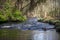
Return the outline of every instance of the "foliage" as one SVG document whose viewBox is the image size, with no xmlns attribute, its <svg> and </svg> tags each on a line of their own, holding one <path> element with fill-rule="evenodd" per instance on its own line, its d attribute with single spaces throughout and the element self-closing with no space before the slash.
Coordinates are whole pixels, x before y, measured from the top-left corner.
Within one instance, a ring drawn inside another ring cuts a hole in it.
<svg viewBox="0 0 60 40">
<path fill-rule="evenodd" d="M 7 19 L 7 17 L 2 13 L 4 12 L 0 11 L 0 21 L 6 21 Z"/>
<path fill-rule="evenodd" d="M 12 16 L 12 20 L 16 20 L 23 21 L 27 18 L 24 16 L 23 16 L 19 10 L 15 10 L 15 12 L 11 14 L 14 16 Z"/>
<path fill-rule="evenodd" d="M 52 18 L 54 14 L 55 15 L 59 16 L 60 15 L 56 15 L 60 13 L 60 8 L 55 8 L 55 9 L 50 11 L 49 14 Z"/>
<path fill-rule="evenodd" d="M 16 9 L 16 7 L 12 7 L 11 3 L 10 2 L 6 2 L 4 3 L 4 6 L 2 10 L 0 10 L 0 23 L 1 21 L 24 21 L 27 18 L 22 15 L 22 12 L 17 9 Z M 14 11 L 13 10 L 14 10 Z M 12 12 L 13 11 L 13 12 Z"/>
</svg>

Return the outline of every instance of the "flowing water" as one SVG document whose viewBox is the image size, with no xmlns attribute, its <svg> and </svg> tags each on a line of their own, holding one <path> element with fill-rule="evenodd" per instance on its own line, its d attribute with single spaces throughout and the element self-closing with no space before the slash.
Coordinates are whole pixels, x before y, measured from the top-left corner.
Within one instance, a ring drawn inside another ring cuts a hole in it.
<svg viewBox="0 0 60 40">
<path fill-rule="evenodd" d="M 14 29 L 14 28 L 22 30 L 23 33 L 21 33 L 22 35 L 20 36 L 22 36 L 22 40 L 27 40 L 27 39 L 29 40 L 56 40 L 60 40 L 59 37 L 60 36 L 59 33 L 57 33 L 55 29 L 48 29 L 50 28 L 54 28 L 54 25 L 49 25 L 51 24 L 45 23 L 37 22 L 37 18 L 31 18 L 26 21 L 27 22 L 21 23 L 13 23 L 15 24 L 11 23 L 6 23 L 1 25 L 0 24 L 1 28 L 5 28 Z M 29 38 L 28 37 L 26 38 L 26 35 L 27 33 L 29 36 Z M 28 30 L 32 31 L 28 33 L 27 30 Z M 24 32 L 25 31 L 26 31 L 26 34 L 25 34 L 23 34 Z M 41 28 L 46 28 L 46 30 L 45 30 Z M 25 35 L 25 37 L 23 36 L 24 35 Z M 24 38 L 24 39 L 23 39 L 23 38 Z"/>
</svg>

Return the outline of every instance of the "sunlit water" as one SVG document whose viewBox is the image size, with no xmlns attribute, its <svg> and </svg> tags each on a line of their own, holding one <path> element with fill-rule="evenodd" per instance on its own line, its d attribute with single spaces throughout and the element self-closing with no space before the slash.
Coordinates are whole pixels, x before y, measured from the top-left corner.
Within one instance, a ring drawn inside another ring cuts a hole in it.
<svg viewBox="0 0 60 40">
<path fill-rule="evenodd" d="M 51 30 L 43 31 L 36 31 L 36 30 L 32 32 L 33 34 L 33 38 L 31 39 L 36 40 L 59 40 L 59 35 L 55 30 Z"/>
<path fill-rule="evenodd" d="M 49 25 L 51 24 L 45 23 L 37 22 L 37 19 L 36 18 L 32 18 L 28 19 L 26 22 L 22 23 L 19 23 L 15 24 L 11 23 L 7 24 L 9 23 L 0 25 L 2 29 L 3 28 L 10 28 L 10 29 L 14 28 L 19 29 L 24 31 L 29 30 L 33 31 L 31 33 L 32 37 L 31 35 L 32 40 L 60 40 L 59 38 L 59 34 L 57 33 L 55 29 L 48 30 L 44 31 L 44 30 L 40 28 L 48 28 L 46 29 L 50 28 L 54 28 L 54 25 Z"/>
</svg>

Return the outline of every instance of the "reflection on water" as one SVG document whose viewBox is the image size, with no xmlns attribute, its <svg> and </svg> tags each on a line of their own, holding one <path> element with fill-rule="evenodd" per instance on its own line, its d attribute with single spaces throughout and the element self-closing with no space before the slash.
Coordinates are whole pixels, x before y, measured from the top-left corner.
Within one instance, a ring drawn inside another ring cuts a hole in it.
<svg viewBox="0 0 60 40">
<path fill-rule="evenodd" d="M 25 40 L 60 40 L 60 36 L 56 31 L 54 28 L 53 30 L 49 30 L 45 31 L 41 30 L 42 31 L 36 30 L 32 30 L 22 31 L 22 33 L 20 33 L 20 39 Z"/>
<path fill-rule="evenodd" d="M 9 23 L 5 24 L 7 23 L 0 25 L 2 29 L 3 28 L 15 28 L 20 29 L 22 32 L 19 33 L 18 37 L 19 35 L 18 39 L 19 37 L 19 40 L 60 40 L 59 38 L 59 34 L 55 31 L 57 30 L 52 29 L 54 30 L 48 30 L 44 31 L 44 30 L 40 28 L 48 28 L 46 29 L 50 28 L 54 28 L 54 26 L 52 25 L 50 25 L 46 23 L 37 22 L 37 19 L 35 18 L 31 18 L 33 19 L 29 19 L 24 23 L 17 23 L 19 24 L 15 23 L 17 24 L 12 23 L 8 24 Z M 21 30 L 26 30 L 24 31 Z M 28 31 L 29 30 L 31 31 Z"/>
<path fill-rule="evenodd" d="M 0 40 L 60 40 L 59 36 L 60 38 L 60 36 L 55 30 L 55 29 L 51 30 L 46 30 L 48 31 L 39 30 L 41 31 L 37 30 L 24 30 L 26 31 L 20 30 L 7 30 L 9 31 L 6 30 L 2 31 L 4 30 L 0 30 L 1 34 L 0 32 Z"/>
<path fill-rule="evenodd" d="M 38 31 L 36 30 L 32 32 L 33 34 L 33 38 L 31 39 L 36 40 L 59 40 L 59 35 L 55 30 L 51 30 L 43 31 Z"/>
</svg>

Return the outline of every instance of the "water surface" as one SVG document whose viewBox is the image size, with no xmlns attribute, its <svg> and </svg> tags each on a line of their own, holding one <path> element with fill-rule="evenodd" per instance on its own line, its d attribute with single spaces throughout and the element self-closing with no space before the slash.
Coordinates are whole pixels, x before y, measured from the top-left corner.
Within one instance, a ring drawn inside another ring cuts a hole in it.
<svg viewBox="0 0 60 40">
<path fill-rule="evenodd" d="M 54 25 L 51 25 L 47 23 L 42 23 L 42 22 L 39 22 L 37 21 L 37 18 L 31 18 L 22 23 L 4 23 L 4 24 L 0 25 L 1 28 L 7 28 L 7 29 L 18 29 L 21 30 L 21 33 L 19 34 L 19 38 L 20 40 L 60 40 L 59 36 L 60 37 L 60 35 L 58 34 L 55 29 L 49 29 L 49 28 L 54 28 Z M 47 30 L 45 30 L 41 28 L 46 28 Z M 48 29 L 49 29 L 49 30 Z"/>
</svg>

